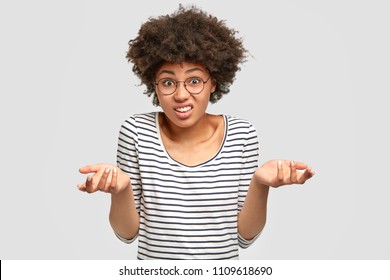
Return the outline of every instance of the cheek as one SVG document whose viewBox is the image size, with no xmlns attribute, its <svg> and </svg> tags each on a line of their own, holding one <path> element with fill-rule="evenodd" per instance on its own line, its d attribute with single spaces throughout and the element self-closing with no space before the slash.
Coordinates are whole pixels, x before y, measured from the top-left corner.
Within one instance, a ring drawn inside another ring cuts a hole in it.
<svg viewBox="0 0 390 280">
<path fill-rule="evenodd" d="M 159 103 L 160 104 L 166 103 L 164 96 L 160 96 L 157 92 L 155 92 L 155 96 Z"/>
<path fill-rule="evenodd" d="M 203 96 L 199 99 L 198 98 L 197 104 L 198 102 L 199 106 L 205 109 L 207 108 L 210 101 L 210 94 L 206 94 Z"/>
<path fill-rule="evenodd" d="M 162 98 L 158 98 L 158 95 L 157 97 L 159 101 L 159 106 L 163 109 L 167 108 L 166 107 L 166 100 L 165 100 Z"/>
<path fill-rule="evenodd" d="M 170 108 L 172 108 L 174 102 L 175 101 L 168 97 L 171 97 L 169 96 L 163 96 L 159 97 L 157 94 L 156 96 L 159 101 L 159 106 L 163 111 L 167 113 L 171 111 Z"/>
</svg>

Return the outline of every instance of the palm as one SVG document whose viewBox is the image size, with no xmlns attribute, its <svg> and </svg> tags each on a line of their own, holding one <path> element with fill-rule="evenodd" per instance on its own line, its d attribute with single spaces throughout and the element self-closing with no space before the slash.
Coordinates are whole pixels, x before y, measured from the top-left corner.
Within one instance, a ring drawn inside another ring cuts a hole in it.
<svg viewBox="0 0 390 280">
<path fill-rule="evenodd" d="M 305 163 L 295 162 L 287 160 L 272 160 L 267 162 L 257 169 L 254 175 L 257 182 L 266 185 L 273 187 L 277 187 L 285 185 L 296 184 L 303 184 L 308 179 L 312 177 L 314 173 Z"/>
<path fill-rule="evenodd" d="M 128 175 L 114 165 L 110 164 L 94 164 L 96 165 L 91 165 L 80 168 L 79 172 L 83 174 L 94 173 L 88 177 L 84 183 L 78 185 L 79 190 L 91 193 L 99 191 L 110 193 L 116 193 L 120 192 L 130 186 L 130 179 Z"/>
</svg>

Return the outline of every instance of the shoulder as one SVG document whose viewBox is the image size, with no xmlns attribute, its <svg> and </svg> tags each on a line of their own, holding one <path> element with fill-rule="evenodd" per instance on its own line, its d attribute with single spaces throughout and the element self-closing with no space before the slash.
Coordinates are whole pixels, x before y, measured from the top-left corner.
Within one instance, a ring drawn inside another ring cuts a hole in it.
<svg viewBox="0 0 390 280">
<path fill-rule="evenodd" d="M 158 112 L 153 112 L 149 113 L 137 114 L 132 115 L 123 121 L 123 122 L 120 129 L 121 132 L 126 134 L 130 133 L 136 135 L 140 129 L 147 129 L 152 130 L 152 131 L 156 129 L 155 121 L 157 113 Z"/>
<path fill-rule="evenodd" d="M 227 119 L 228 130 L 239 130 L 247 133 L 252 132 L 256 133 L 256 130 L 253 124 L 249 121 L 245 119 L 233 116 L 227 115 L 225 115 L 226 121 Z"/>
<path fill-rule="evenodd" d="M 149 113 L 135 114 L 131 116 L 124 120 L 122 126 L 130 126 L 128 125 L 135 127 L 135 128 L 146 125 L 150 125 L 154 126 L 155 124 L 155 120 L 157 113 L 158 112 L 151 112 Z"/>
<path fill-rule="evenodd" d="M 253 124 L 249 121 L 245 119 L 231 116 L 226 116 L 227 121 L 228 125 L 226 140 L 230 144 L 228 145 L 238 146 L 242 147 L 244 154 L 249 157 L 258 156 L 258 149 L 259 144 L 257 132 Z"/>
<path fill-rule="evenodd" d="M 239 143 L 242 145 L 247 146 L 249 142 L 255 144 L 253 145 L 258 145 L 258 137 L 257 132 L 253 124 L 249 121 L 245 119 L 232 116 L 225 116 L 227 121 L 227 131 L 226 138 L 228 142 L 234 142 L 235 144 Z"/>
<path fill-rule="evenodd" d="M 149 112 L 151 113 L 134 114 L 127 118 L 124 122 L 137 124 L 142 123 L 146 123 L 150 122 L 154 124 L 157 113 L 158 112 Z"/>
</svg>

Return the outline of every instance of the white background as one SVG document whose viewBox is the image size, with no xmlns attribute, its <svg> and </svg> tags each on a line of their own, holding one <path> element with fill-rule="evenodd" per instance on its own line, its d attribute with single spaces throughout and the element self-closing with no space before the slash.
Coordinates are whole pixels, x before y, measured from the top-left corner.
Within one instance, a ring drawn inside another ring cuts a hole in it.
<svg viewBox="0 0 390 280">
<path fill-rule="evenodd" d="M 0 0 L 0 116 L 1 128 L 0 259 L 136 259 L 137 243 L 125 245 L 114 236 L 108 222 L 110 195 L 100 193 L 89 195 L 78 191 L 75 185 L 86 178 L 77 172 L 82 165 L 99 162 L 115 162 L 118 131 L 123 121 L 132 114 L 158 110 L 145 95 L 125 58 L 128 41 L 136 36 L 140 25 L 150 17 L 171 13 L 178 8 L 178 3 L 192 3 L 223 20 L 238 31 L 251 55 L 238 74 L 230 93 L 218 103 L 209 107 L 210 113 L 224 113 L 247 119 L 253 123 L 258 130 L 261 152 L 260 165 L 269 159 L 282 158 L 308 162 L 318 174 L 304 186 L 291 186 L 272 190 L 270 194 L 268 221 L 263 233 L 253 246 L 240 252 L 242 259 L 390 259 L 390 194 L 387 168 L 389 160 L 388 105 L 390 64 L 389 15 L 390 10 L 386 1 L 224 1 L 220 0 L 208 1 L 42 1 L 6 1 Z"/>
</svg>

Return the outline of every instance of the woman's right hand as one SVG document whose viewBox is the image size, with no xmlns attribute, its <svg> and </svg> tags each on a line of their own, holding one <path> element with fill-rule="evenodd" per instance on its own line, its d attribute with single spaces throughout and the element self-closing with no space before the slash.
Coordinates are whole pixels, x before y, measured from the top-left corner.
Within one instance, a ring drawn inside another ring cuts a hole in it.
<svg viewBox="0 0 390 280">
<path fill-rule="evenodd" d="M 78 189 L 84 192 L 93 193 L 97 191 L 100 191 L 108 193 L 116 194 L 126 189 L 131 186 L 129 176 L 119 168 L 112 164 L 98 164 L 85 166 L 79 169 L 79 173 L 85 174 L 94 173 L 89 175 L 84 183 L 77 185 Z"/>
</svg>

